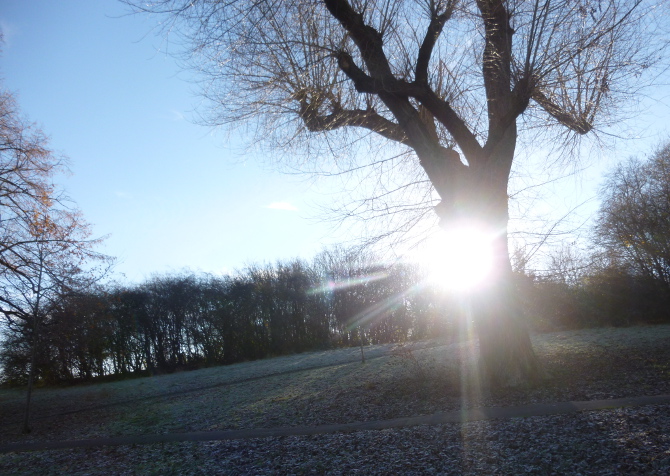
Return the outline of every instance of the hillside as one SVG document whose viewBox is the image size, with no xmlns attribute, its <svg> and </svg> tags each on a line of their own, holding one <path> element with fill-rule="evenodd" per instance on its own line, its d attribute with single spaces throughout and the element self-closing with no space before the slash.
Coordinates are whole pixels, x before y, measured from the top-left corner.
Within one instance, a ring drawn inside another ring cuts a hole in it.
<svg viewBox="0 0 670 476">
<path fill-rule="evenodd" d="M 475 342 L 469 341 L 453 344 L 436 341 L 424 342 L 399 349 L 392 346 L 374 346 L 365 348 L 367 362 L 362 365 L 358 348 L 304 354 L 148 378 L 65 388 L 41 388 L 35 393 L 34 432 L 27 437 L 19 433 L 24 392 L 14 389 L 0 390 L 0 424 L 3 429 L 0 444 L 23 441 L 68 440 L 115 436 L 211 430 L 302 426 L 388 419 L 480 406 L 508 406 L 528 403 L 602 399 L 644 395 L 670 394 L 670 326 L 594 329 L 533 335 L 534 345 L 548 373 L 547 380 L 537 387 L 490 393 L 478 384 L 474 369 Z M 102 474 L 100 464 L 121 464 L 111 472 L 132 474 L 171 469 L 177 473 L 210 474 L 215 445 L 224 445 L 227 464 L 250 455 L 253 473 L 316 472 L 338 472 L 328 461 L 297 468 L 273 467 L 267 456 L 252 456 L 257 444 L 269 451 L 273 447 L 283 454 L 291 448 L 281 449 L 285 443 L 299 448 L 312 438 L 326 438 L 338 455 L 365 434 L 407 436 L 432 441 L 449 440 L 447 424 L 430 427 L 374 432 L 205 443 L 183 443 L 81 450 L 68 450 L 0 455 L 0 474 L 50 473 Z M 532 421 L 547 420 L 554 431 L 580 422 L 588 414 L 602 413 L 618 418 L 633 413 L 654 414 L 668 414 L 661 405 L 634 410 L 630 409 L 583 413 L 576 416 L 535 417 L 512 422 L 517 425 L 525 421 L 532 436 Z M 462 425 L 456 435 L 467 429 L 510 424 L 509 422 L 476 422 Z M 216 464 L 217 471 L 237 473 L 235 464 L 227 468 Z M 461 469 L 476 471 L 476 465 L 462 463 Z M 402 454 L 421 450 L 421 445 L 414 449 L 394 450 Z M 656 428 L 661 423 L 658 416 L 654 416 Z M 196 454 L 201 462 L 190 460 Z"/>
</svg>

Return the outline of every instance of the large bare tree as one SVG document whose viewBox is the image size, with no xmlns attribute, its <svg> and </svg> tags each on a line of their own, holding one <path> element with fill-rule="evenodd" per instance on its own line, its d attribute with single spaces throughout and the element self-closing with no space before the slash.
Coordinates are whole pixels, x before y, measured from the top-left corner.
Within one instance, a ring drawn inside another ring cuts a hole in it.
<svg viewBox="0 0 670 476">
<path fill-rule="evenodd" d="M 508 185 L 520 128 L 566 138 L 588 133 L 616 119 L 615 110 L 639 85 L 640 80 L 661 57 L 655 22 L 661 17 L 658 6 L 647 0 L 224 0 L 159 0 L 149 3 L 127 0 L 135 10 L 162 14 L 164 32 L 175 32 L 188 62 L 204 75 L 205 95 L 211 102 L 209 124 L 228 124 L 242 121 L 254 125 L 271 144 L 315 161 L 327 151 L 342 157 L 342 149 L 355 153 L 362 137 L 370 138 L 380 151 L 365 164 L 388 189 L 367 204 L 369 211 L 403 216 L 405 227 L 415 224 L 437 195 L 440 203 L 434 208 L 444 227 L 465 219 L 478 222 L 494 234 L 494 277 L 472 303 L 480 342 L 482 368 L 490 382 L 506 385 L 521 383 L 537 375 L 538 369 L 528 333 L 519 317 L 510 278 L 512 272 L 508 251 Z M 395 194 L 410 200 L 390 207 L 384 197 Z"/>
</svg>

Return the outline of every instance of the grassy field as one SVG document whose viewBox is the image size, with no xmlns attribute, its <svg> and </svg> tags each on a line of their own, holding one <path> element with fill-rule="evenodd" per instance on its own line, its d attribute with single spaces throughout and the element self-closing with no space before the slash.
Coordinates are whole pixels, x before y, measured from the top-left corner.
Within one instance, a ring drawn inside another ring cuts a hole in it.
<svg viewBox="0 0 670 476">
<path fill-rule="evenodd" d="M 475 365 L 477 351 L 475 340 L 454 344 L 437 341 L 428 341 L 400 348 L 393 346 L 370 346 L 365 349 L 367 360 L 363 365 L 358 348 L 309 353 L 188 372 L 115 382 L 59 388 L 38 388 L 34 394 L 33 433 L 24 436 L 20 432 L 25 394 L 22 389 L 0 389 L 0 443 L 39 440 L 77 439 L 111 436 L 209 430 L 296 426 L 365 421 L 425 414 L 468 406 L 503 405 L 570 400 L 584 400 L 670 393 L 670 325 L 640 327 L 594 329 L 533 335 L 534 346 L 548 374 L 548 379 L 533 387 L 493 393 L 484 391 L 477 383 Z"/>
</svg>

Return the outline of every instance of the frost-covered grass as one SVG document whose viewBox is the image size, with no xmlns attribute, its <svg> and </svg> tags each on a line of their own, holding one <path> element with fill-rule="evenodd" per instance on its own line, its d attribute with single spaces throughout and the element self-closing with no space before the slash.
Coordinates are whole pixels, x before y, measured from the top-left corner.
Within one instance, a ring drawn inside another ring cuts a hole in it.
<svg viewBox="0 0 670 476">
<path fill-rule="evenodd" d="M 668 393 L 670 325 L 641 327 L 593 329 L 533 335 L 534 346 L 551 377 L 540 386 L 491 395 L 481 390 L 473 379 L 476 345 L 474 341 L 451 344 L 434 340 L 411 345 L 400 351 L 391 345 L 365 347 L 366 363 L 362 365 L 358 348 L 309 353 L 147 378 L 62 388 L 38 388 L 34 394 L 34 432 L 28 436 L 19 434 L 25 392 L 19 389 L 0 389 L 0 442 L 59 439 L 74 439 L 121 435 L 338 423 L 382 419 L 443 411 L 467 405 L 516 404 L 526 402 L 617 397 L 647 394 Z"/>
</svg>

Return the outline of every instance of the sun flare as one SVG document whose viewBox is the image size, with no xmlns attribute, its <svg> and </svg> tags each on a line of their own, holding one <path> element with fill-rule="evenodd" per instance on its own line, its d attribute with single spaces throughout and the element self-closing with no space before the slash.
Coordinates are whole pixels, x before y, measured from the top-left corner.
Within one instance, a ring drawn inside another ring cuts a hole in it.
<svg viewBox="0 0 670 476">
<path fill-rule="evenodd" d="M 448 230 L 439 232 L 423 254 L 423 261 L 428 268 L 431 281 L 452 290 L 463 291 L 473 289 L 483 282 L 488 276 L 492 266 L 492 253 L 491 236 L 476 227 L 463 225 Z"/>
</svg>

